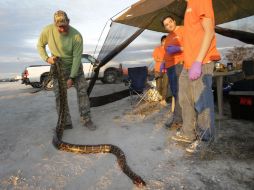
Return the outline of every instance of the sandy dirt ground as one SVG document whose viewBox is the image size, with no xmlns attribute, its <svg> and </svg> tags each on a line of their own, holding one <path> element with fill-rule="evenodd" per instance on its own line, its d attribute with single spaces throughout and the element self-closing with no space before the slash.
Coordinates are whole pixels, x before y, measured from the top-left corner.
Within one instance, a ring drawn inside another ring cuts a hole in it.
<svg viewBox="0 0 254 190">
<path fill-rule="evenodd" d="M 68 93 L 70 107 L 74 129 L 65 131 L 63 139 L 67 142 L 81 144 L 91 144 L 108 143 L 117 145 L 125 152 L 129 166 L 146 181 L 147 186 L 141 189 L 157 190 L 182 189 L 224 189 L 233 190 L 254 189 L 254 122 L 235 120 L 230 118 L 229 106 L 225 106 L 226 117 L 222 121 L 216 120 L 217 130 L 217 138 L 210 146 L 202 149 L 199 153 L 192 155 L 185 153 L 186 145 L 173 142 L 170 137 L 175 133 L 174 129 L 169 130 L 164 127 L 164 122 L 171 116 L 170 105 L 163 107 L 157 104 L 150 105 L 144 104 L 135 109 L 131 109 L 130 99 L 126 98 L 116 102 L 99 107 L 91 109 L 93 121 L 99 128 L 95 131 L 91 131 L 81 126 L 76 99 L 75 89 L 70 89 Z M 57 117 L 53 92 L 47 91 L 32 93 L 34 89 L 16 82 L 0 84 L 0 189 L 39 189 L 104 190 L 123 190 L 140 189 L 133 185 L 132 181 L 122 172 L 117 164 L 115 156 L 110 154 L 82 155 L 58 151 L 52 145 L 53 132 L 57 122 Z M 110 93 L 125 88 L 123 84 L 108 85 L 96 84 L 92 97 Z"/>
</svg>

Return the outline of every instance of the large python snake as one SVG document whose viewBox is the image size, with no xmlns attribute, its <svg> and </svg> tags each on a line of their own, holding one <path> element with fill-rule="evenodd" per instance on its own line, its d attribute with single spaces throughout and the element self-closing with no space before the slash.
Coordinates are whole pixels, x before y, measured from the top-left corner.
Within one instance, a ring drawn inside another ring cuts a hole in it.
<svg viewBox="0 0 254 190">
<path fill-rule="evenodd" d="M 54 65 L 53 70 L 54 75 L 57 77 L 59 89 L 60 99 L 60 109 L 58 117 L 58 121 L 57 124 L 52 143 L 59 150 L 63 151 L 76 153 L 80 154 L 103 153 L 109 153 L 113 154 L 117 157 L 117 161 L 122 171 L 131 179 L 133 183 L 139 187 L 145 186 L 146 184 L 144 180 L 138 175 L 132 171 L 130 167 L 128 166 L 124 152 L 118 147 L 114 145 L 110 144 L 87 145 L 83 145 L 67 143 L 62 140 L 64 130 L 66 123 L 66 111 L 68 107 L 67 92 L 67 88 L 66 81 L 63 74 L 62 70 L 62 66 L 60 58 L 59 57 Z"/>
</svg>

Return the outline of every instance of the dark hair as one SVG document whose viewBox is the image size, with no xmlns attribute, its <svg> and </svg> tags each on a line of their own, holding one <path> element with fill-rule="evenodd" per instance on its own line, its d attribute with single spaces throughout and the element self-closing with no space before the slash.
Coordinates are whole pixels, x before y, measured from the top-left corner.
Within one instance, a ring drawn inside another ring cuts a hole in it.
<svg viewBox="0 0 254 190">
<path fill-rule="evenodd" d="M 162 26 L 164 26 L 164 21 L 168 18 L 173 19 L 171 20 L 176 21 L 175 17 L 171 15 L 166 15 L 168 16 L 162 17 L 161 22 Z"/>
<path fill-rule="evenodd" d="M 161 42 L 163 42 L 163 40 L 168 36 L 164 35 L 161 37 Z"/>
</svg>

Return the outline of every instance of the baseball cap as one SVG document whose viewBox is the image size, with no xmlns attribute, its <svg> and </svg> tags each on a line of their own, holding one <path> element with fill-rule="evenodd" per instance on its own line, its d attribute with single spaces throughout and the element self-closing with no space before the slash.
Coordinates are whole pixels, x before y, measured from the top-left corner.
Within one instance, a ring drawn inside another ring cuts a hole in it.
<svg viewBox="0 0 254 190">
<path fill-rule="evenodd" d="M 69 19 L 67 15 L 64 11 L 60 10 L 59 9 L 56 13 L 55 11 L 54 18 L 54 22 L 56 26 L 65 26 L 69 24 Z"/>
</svg>

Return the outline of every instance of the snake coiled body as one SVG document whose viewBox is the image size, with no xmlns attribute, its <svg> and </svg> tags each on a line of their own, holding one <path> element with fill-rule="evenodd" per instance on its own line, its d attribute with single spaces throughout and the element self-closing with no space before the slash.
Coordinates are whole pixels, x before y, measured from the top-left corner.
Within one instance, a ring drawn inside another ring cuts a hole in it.
<svg viewBox="0 0 254 190">
<path fill-rule="evenodd" d="M 110 144 L 87 145 L 85 145 L 73 144 L 62 141 L 62 138 L 64 130 L 66 123 L 66 110 L 68 105 L 67 96 L 67 90 L 66 83 L 62 70 L 61 65 L 62 67 L 61 61 L 62 60 L 58 59 L 55 64 L 54 67 L 54 74 L 57 78 L 58 82 L 60 97 L 60 108 L 57 125 L 53 139 L 53 145 L 59 150 L 63 151 L 76 153 L 81 154 L 88 154 L 105 153 L 109 153 L 114 154 L 117 158 L 118 163 L 121 169 L 132 181 L 135 185 L 140 186 L 145 186 L 146 184 L 144 180 L 138 175 L 134 172 L 131 169 L 128 165 L 126 159 L 124 152 L 118 147 L 114 145 Z"/>
</svg>

